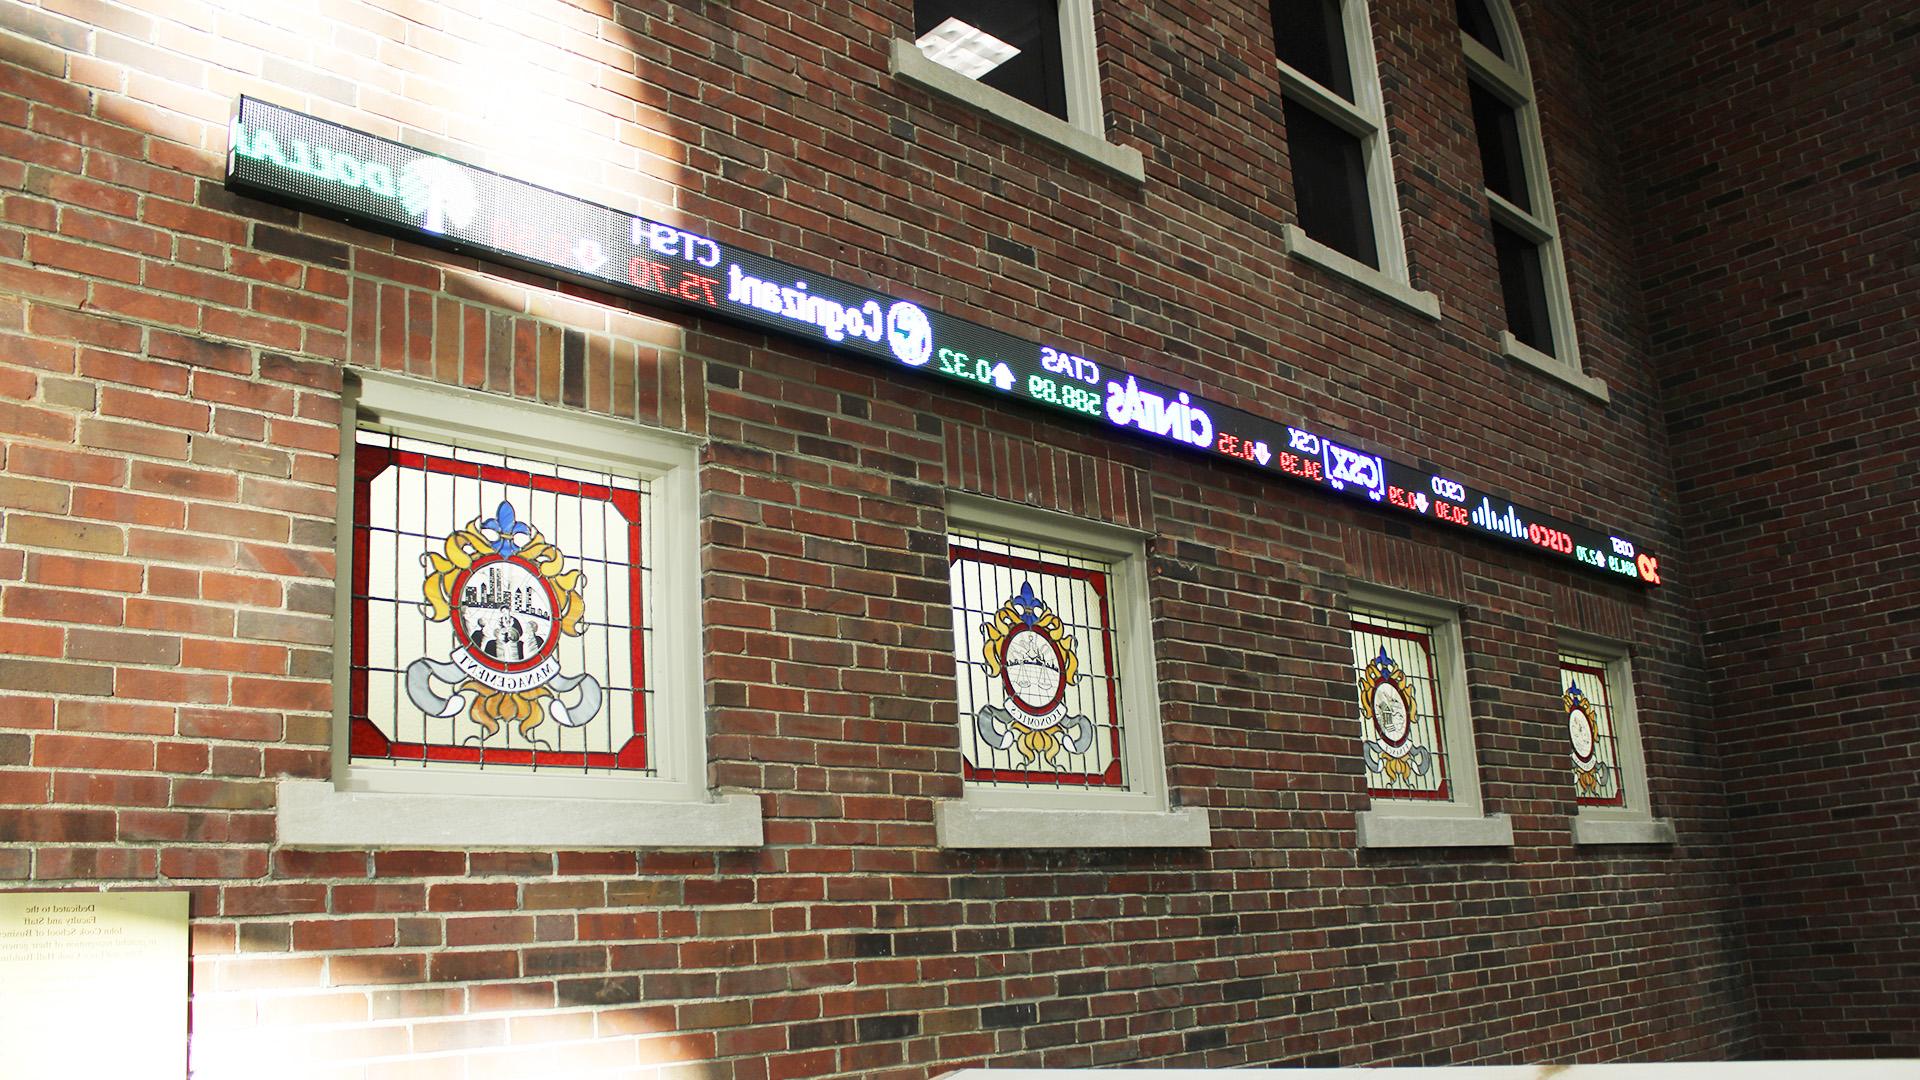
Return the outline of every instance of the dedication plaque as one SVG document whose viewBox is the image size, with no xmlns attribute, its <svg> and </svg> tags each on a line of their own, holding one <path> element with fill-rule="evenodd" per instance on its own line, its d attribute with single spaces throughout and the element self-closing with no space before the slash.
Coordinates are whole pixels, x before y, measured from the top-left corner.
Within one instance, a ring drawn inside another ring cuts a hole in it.
<svg viewBox="0 0 1920 1080">
<path fill-rule="evenodd" d="M 186 1076 L 188 1003 L 188 894 L 184 892 L 0 892 L 0 1032 L 4 1032 L 0 1074 L 24 1077 L 113 1077 L 117 1080 L 182 1080 Z"/>
</svg>

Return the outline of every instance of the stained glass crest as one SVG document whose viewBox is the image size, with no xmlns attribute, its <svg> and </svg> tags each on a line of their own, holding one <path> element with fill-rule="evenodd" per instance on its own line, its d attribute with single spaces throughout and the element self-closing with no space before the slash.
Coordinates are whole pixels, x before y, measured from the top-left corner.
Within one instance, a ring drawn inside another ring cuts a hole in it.
<svg viewBox="0 0 1920 1080">
<path fill-rule="evenodd" d="M 1369 613 L 1355 615 L 1352 629 L 1363 752 L 1370 795 L 1400 798 L 1448 799 L 1450 795 L 1446 772 L 1439 690 L 1430 628 L 1388 616 Z"/>
<path fill-rule="evenodd" d="M 1412 692 L 1398 663 L 1382 649 L 1362 673 L 1360 699 L 1363 713 L 1377 738 L 1366 740 L 1364 749 L 1369 772 L 1382 775 L 1386 784 L 1410 787 L 1432 767 L 1433 755 L 1427 747 L 1418 744 L 1413 737 L 1417 711 Z"/>
<path fill-rule="evenodd" d="M 580 569 L 566 569 L 566 554 L 517 517 L 511 501 L 501 500 L 494 514 L 483 522 L 477 517 L 446 538 L 441 552 L 427 552 L 423 592 L 429 621 L 452 621 L 457 634 L 446 661 L 424 656 L 413 660 L 406 669 L 405 683 L 410 703 L 433 716 L 456 716 L 464 709 L 480 731 L 479 743 L 498 733 L 503 722 L 515 723 L 520 739 L 536 745 L 545 741 L 537 731 L 549 719 L 564 728 L 590 724 L 600 705 L 601 685 L 590 673 L 564 673 L 555 649 L 562 637 L 584 634 L 586 578 Z M 442 684 L 452 689 L 444 698 L 437 690 Z"/>
<path fill-rule="evenodd" d="M 1624 797 L 1624 786 L 1618 760 L 1618 747 L 1607 683 L 1607 673 L 1603 663 L 1562 656 L 1562 680 L 1565 684 L 1561 702 L 1567 719 L 1569 754 L 1577 800 L 1581 805 L 1621 805 Z"/>
<path fill-rule="evenodd" d="M 1094 723 L 1086 715 L 1073 715 L 1065 695 L 1080 677 L 1074 640 L 1045 602 L 1034 594 L 1031 580 L 1025 580 L 1018 595 L 1009 598 L 980 629 L 984 642 L 983 655 L 989 677 L 1000 680 L 1002 705 L 983 704 L 975 714 L 976 732 L 981 740 L 996 749 L 1016 748 L 1025 763 L 1040 761 L 1057 766 L 1062 751 L 1082 755 L 1092 746 Z"/>
<path fill-rule="evenodd" d="M 974 781 L 1018 785 L 1124 787 L 1117 678 L 1109 606 L 1110 569 L 1100 561 L 984 537 L 955 534 L 950 542 L 950 565 L 965 777 Z"/>
<path fill-rule="evenodd" d="M 647 485 L 643 480 L 363 429 L 356 436 L 349 756 L 354 764 L 530 771 L 568 769 L 588 773 L 648 770 L 646 720 L 649 595 Z"/>
</svg>

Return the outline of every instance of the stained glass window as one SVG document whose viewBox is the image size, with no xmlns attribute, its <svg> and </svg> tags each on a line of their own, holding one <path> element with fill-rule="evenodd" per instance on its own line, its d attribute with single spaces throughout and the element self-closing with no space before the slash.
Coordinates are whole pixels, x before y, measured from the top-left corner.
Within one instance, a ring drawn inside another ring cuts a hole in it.
<svg viewBox="0 0 1920 1080">
<path fill-rule="evenodd" d="M 957 531 L 949 535 L 950 578 L 964 778 L 976 784 L 1026 788 L 1127 789 L 1132 781 L 1123 768 L 1122 692 L 1116 660 L 1111 563 L 1072 552 L 977 532 Z"/>
<path fill-rule="evenodd" d="M 1615 710 L 1609 688 L 1608 666 L 1604 660 L 1565 652 L 1560 655 L 1561 702 L 1566 714 L 1572 777 L 1580 806 L 1623 806 L 1625 794 Z"/>
<path fill-rule="evenodd" d="M 1361 609 L 1353 612 L 1351 636 L 1358 693 L 1358 705 L 1369 795 L 1376 798 L 1445 800 L 1451 798 L 1444 733 L 1444 697 L 1435 652 L 1434 627 L 1379 611 Z"/>
<path fill-rule="evenodd" d="M 353 767 L 630 776 L 652 774 L 648 734 L 654 591 L 648 554 L 655 549 L 650 483 L 638 478 L 362 427 L 355 432 L 348 755 Z"/>
</svg>

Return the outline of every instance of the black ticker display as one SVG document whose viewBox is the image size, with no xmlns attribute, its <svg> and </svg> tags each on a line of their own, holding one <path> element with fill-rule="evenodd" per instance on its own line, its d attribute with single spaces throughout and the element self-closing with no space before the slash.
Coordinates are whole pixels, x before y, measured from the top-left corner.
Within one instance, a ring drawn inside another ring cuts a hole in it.
<svg viewBox="0 0 1920 1080">
<path fill-rule="evenodd" d="M 1025 339 L 736 248 L 674 226 L 629 214 L 244 96 L 233 119 L 226 177 L 228 189 L 333 217 L 417 242 L 574 280 L 594 288 L 759 326 L 887 365 L 964 383 L 985 394 L 1015 398 L 1316 487 L 1579 564 L 1616 580 L 1660 585 L 1659 558 L 1617 533 L 1565 521 L 1455 480 L 1352 447 L 1342 436 L 1286 425 L 1201 398 L 1061 343 Z"/>
</svg>

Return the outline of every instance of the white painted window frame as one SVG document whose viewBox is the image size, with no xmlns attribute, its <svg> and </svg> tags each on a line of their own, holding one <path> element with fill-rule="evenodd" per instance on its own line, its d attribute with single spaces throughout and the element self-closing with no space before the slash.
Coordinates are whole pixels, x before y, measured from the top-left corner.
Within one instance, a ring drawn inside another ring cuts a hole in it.
<svg viewBox="0 0 1920 1080">
<path fill-rule="evenodd" d="M 1678 836 L 1670 820 L 1654 817 L 1635 698 L 1631 655 L 1624 643 L 1564 630 L 1558 634 L 1555 672 L 1559 690 L 1564 692 L 1566 679 L 1560 657 L 1570 653 L 1602 662 L 1604 668 L 1619 767 L 1622 773 L 1623 803 L 1617 807 L 1579 805 L 1572 821 L 1573 842 L 1580 845 L 1611 844 L 1672 844 Z M 1561 761 L 1566 761 L 1563 739 Z"/>
<path fill-rule="evenodd" d="M 1431 627 L 1436 666 L 1441 680 L 1442 736 L 1447 756 L 1450 800 L 1373 799 L 1369 809 L 1357 815 L 1357 843 L 1364 848 L 1512 846 L 1512 826 L 1506 814 L 1484 814 L 1459 612 L 1455 605 L 1432 598 L 1355 581 L 1348 589 L 1349 612 L 1371 612 Z M 1356 740 L 1352 752 L 1359 754 L 1357 686 L 1348 699 L 1348 712 Z M 1351 635 L 1346 650 L 1351 658 Z"/>
<path fill-rule="evenodd" d="M 1144 183 L 1144 157 L 1138 149 L 1113 143 L 1106 139 L 1092 0 L 1059 0 L 1058 15 L 1068 120 L 970 79 L 928 58 L 911 38 L 894 38 L 890 44 L 889 73 L 992 116 L 1011 127 L 1044 138 L 1134 183 Z"/>
<path fill-rule="evenodd" d="M 1369 205 L 1380 268 L 1371 267 L 1311 238 L 1299 225 L 1288 224 L 1282 232 L 1286 251 L 1350 279 L 1429 318 L 1440 318 L 1439 300 L 1433 293 L 1412 288 L 1398 205 L 1384 107 L 1372 37 L 1368 0 L 1340 0 L 1342 28 L 1354 93 L 1353 102 L 1275 57 L 1275 65 L 1285 95 L 1361 141 Z"/>
<path fill-rule="evenodd" d="M 1052 512 L 958 493 L 948 494 L 948 529 L 975 532 L 1094 558 L 1109 563 L 1110 610 L 1121 688 L 1122 759 L 1130 788 L 1120 792 L 1072 788 L 1027 788 L 967 783 L 959 799 L 935 803 L 937 840 L 943 848 L 1031 848 L 1206 847 L 1210 838 L 1207 812 L 1201 807 L 1173 808 L 1167 783 L 1149 605 L 1144 533 Z"/>
<path fill-rule="evenodd" d="M 1458 33 L 1471 80 L 1515 110 L 1524 161 L 1531 213 L 1483 186 L 1491 217 L 1537 245 L 1541 253 L 1542 274 L 1556 355 L 1550 355 L 1521 342 L 1509 330 L 1501 330 L 1501 347 L 1504 356 L 1567 382 L 1603 402 L 1610 398 L 1606 383 L 1583 373 L 1566 269 L 1530 68 L 1516 18 L 1507 0 L 1486 0 L 1503 52 L 1514 60 L 1505 60 L 1463 30 Z"/>
<path fill-rule="evenodd" d="M 342 401 L 336 592 L 332 780 L 283 780 L 278 808 L 279 842 L 314 846 L 697 847 L 757 846 L 761 841 L 759 800 L 750 794 L 716 795 L 707 790 L 699 595 L 697 439 L 686 435 L 378 372 L 350 373 Z M 632 473 L 649 483 L 651 512 L 671 524 L 655 532 L 652 661 L 649 736 L 655 775 L 630 777 L 537 775 L 354 765 L 348 755 L 349 678 L 355 430 L 366 420 L 400 433 L 584 468 Z"/>
</svg>

